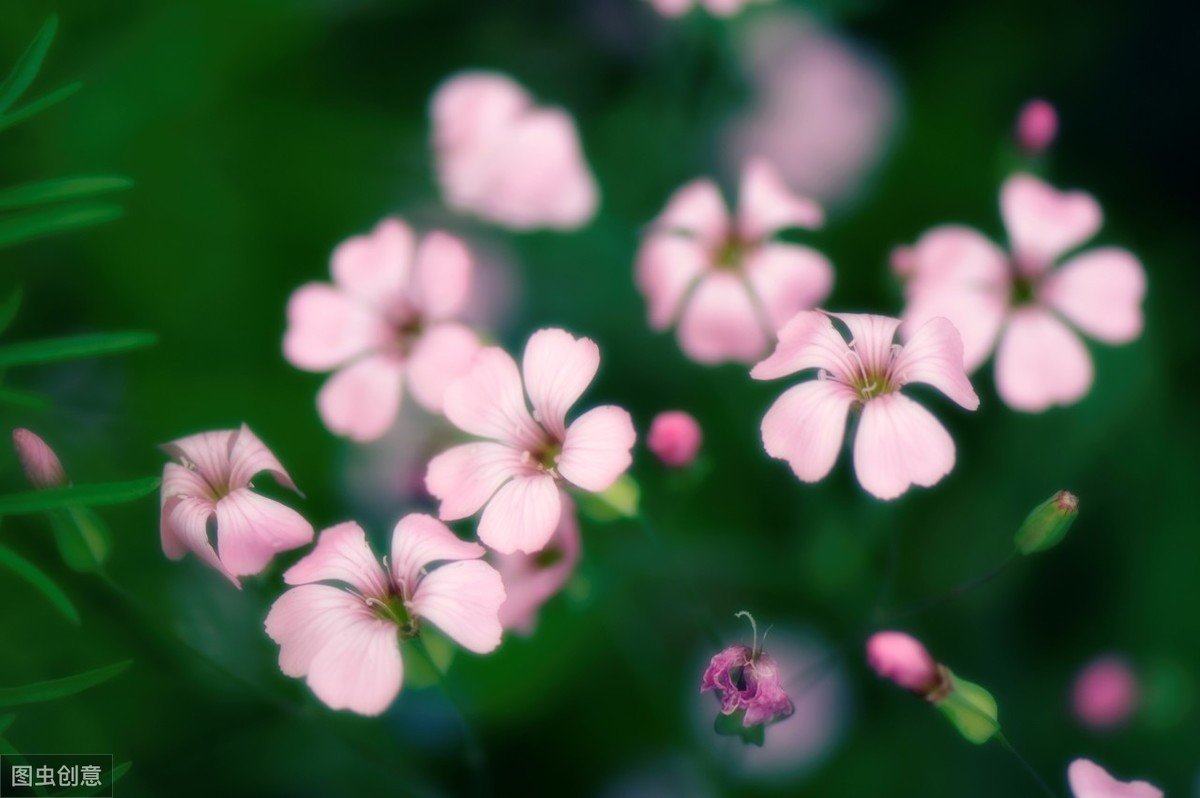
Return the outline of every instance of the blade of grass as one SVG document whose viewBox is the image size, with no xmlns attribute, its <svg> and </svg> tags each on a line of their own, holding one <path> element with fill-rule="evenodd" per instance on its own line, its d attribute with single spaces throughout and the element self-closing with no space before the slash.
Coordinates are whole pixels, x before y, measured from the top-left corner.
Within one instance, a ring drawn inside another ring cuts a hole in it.
<svg viewBox="0 0 1200 798">
<path fill-rule="evenodd" d="M 73 505 L 90 506 L 121 504 L 136 500 L 156 490 L 160 483 L 159 478 L 154 477 L 123 482 L 103 483 L 37 490 L 0 496 L 0 516 L 26 514 L 66 507 Z"/>
<path fill-rule="evenodd" d="M 0 347 L 0 369 L 21 365 L 40 364 L 122 353 L 147 347 L 154 344 L 157 340 L 155 334 L 139 331 L 92 334 L 73 337 L 26 342 Z"/>
<path fill-rule="evenodd" d="M 116 176 L 82 176 L 54 179 L 0 189 L 0 208 L 5 210 L 52 202 L 70 200 L 102 193 L 124 190 L 132 187 L 133 182 L 127 178 Z"/>
<path fill-rule="evenodd" d="M 89 203 L 26 211 L 0 218 L 0 247 L 9 246 L 30 239 L 102 223 L 118 218 L 123 214 L 123 207 L 112 203 Z"/>
<path fill-rule="evenodd" d="M 22 300 L 23 292 L 23 288 L 20 286 L 11 291 L 0 306 L 0 333 L 7 329 L 14 319 L 18 311 Z"/>
<path fill-rule="evenodd" d="M 0 86 L 0 114 L 17 102 L 36 77 L 57 31 L 58 23 L 57 15 L 53 15 L 48 18 Z"/>
<path fill-rule="evenodd" d="M 0 564 L 7 567 L 42 593 L 48 601 L 73 623 L 77 625 L 81 622 L 77 611 L 65 593 L 42 571 L 30 562 L 6 547 L 0 546 Z"/>
<path fill-rule="evenodd" d="M 26 120 L 68 98 L 80 89 L 83 84 L 77 81 L 67 85 L 23 106 L 19 109 L 0 115 L 0 131 Z"/>
<path fill-rule="evenodd" d="M 44 681 L 17 687 L 0 688 L 0 707 L 13 706 L 57 699 L 78 693 L 108 681 L 128 669 L 132 664 L 132 660 L 125 660 L 108 666 L 58 679 Z"/>
</svg>

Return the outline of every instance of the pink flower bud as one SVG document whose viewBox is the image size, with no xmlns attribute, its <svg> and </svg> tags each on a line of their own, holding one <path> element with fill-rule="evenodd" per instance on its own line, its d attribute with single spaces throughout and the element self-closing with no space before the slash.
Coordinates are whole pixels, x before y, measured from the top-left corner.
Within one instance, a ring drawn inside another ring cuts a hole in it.
<svg viewBox="0 0 1200 798">
<path fill-rule="evenodd" d="M 669 411 L 658 414 L 652 422 L 647 438 L 647 447 L 668 467 L 685 467 L 692 463 L 701 445 L 702 433 L 698 422 L 689 414 L 683 411 Z"/>
<path fill-rule="evenodd" d="M 1125 722 L 1136 709 L 1139 696 L 1139 685 L 1136 675 L 1126 660 L 1118 656 L 1106 656 L 1094 660 L 1083 669 L 1077 677 L 1072 690 L 1072 704 L 1075 715 L 1084 725 L 1098 730 L 1115 728 Z"/>
<path fill-rule="evenodd" d="M 887 679 L 908 690 L 926 697 L 940 685 L 942 678 L 937 664 L 922 644 L 910 635 L 894 631 L 885 631 L 874 634 L 866 643 L 868 663 L 880 677 Z"/>
<path fill-rule="evenodd" d="M 1020 111 L 1017 122 L 1016 135 L 1019 145 L 1028 153 L 1032 155 L 1040 154 L 1052 144 L 1056 136 L 1058 124 L 1056 109 L 1046 100 L 1035 99 L 1028 102 Z"/>
<path fill-rule="evenodd" d="M 37 435 L 28 429 L 18 428 L 12 432 L 14 446 L 27 478 L 32 486 L 39 489 L 62 487 L 68 484 L 67 477 L 59 459 L 50 447 Z"/>
</svg>

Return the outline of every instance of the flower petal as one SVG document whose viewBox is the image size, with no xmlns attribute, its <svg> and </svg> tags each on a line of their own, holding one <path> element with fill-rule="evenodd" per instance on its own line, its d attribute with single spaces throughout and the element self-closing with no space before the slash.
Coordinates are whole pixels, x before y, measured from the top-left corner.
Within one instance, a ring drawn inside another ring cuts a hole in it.
<svg viewBox="0 0 1200 798">
<path fill-rule="evenodd" d="M 240 487 L 220 499 L 216 504 L 218 553 L 223 564 L 234 574 L 239 576 L 259 573 L 278 552 L 290 550 L 311 543 L 314 534 L 312 525 L 295 511 L 278 502 Z"/>
<path fill-rule="evenodd" d="M 810 199 L 793 194 L 787 186 L 773 165 L 761 158 L 754 158 L 747 163 L 742 172 L 739 202 L 738 225 L 740 237 L 749 241 L 758 241 L 778 231 L 790 227 L 817 228 L 823 223 L 824 215 L 819 205 Z"/>
<path fill-rule="evenodd" d="M 755 366 L 750 373 L 752 378 L 760 380 L 774 379 L 808 369 L 822 369 L 841 380 L 848 380 L 855 370 L 850 349 L 845 339 L 834 327 L 828 314 L 817 311 L 801 311 L 781 328 L 778 334 L 778 342 L 773 353 Z"/>
<path fill-rule="evenodd" d="M 849 345 L 863 364 L 868 373 L 882 373 L 891 361 L 896 333 L 901 323 L 899 319 L 872 314 L 829 313 L 829 315 L 846 325 L 850 335 Z"/>
<path fill-rule="evenodd" d="M 715 183 L 707 179 L 698 179 L 684 185 L 672 194 L 662 212 L 652 224 L 660 231 L 682 232 L 696 239 L 708 249 L 719 246 L 730 233 L 730 218 L 725 204 Z"/>
<path fill-rule="evenodd" d="M 230 475 L 230 453 L 237 430 L 220 430 L 195 434 L 164 444 L 161 448 L 170 456 L 177 460 L 186 467 L 193 468 L 209 486 L 214 488 L 225 484 Z"/>
<path fill-rule="evenodd" d="M 393 531 L 391 549 L 391 572 L 396 584 L 403 586 L 405 595 L 411 596 L 420 578 L 422 569 L 437 561 L 478 559 L 484 555 L 485 549 L 479 544 L 459 539 L 445 524 L 428 515 L 413 513 L 400 518 Z"/>
<path fill-rule="evenodd" d="M 243 424 L 233 438 L 229 457 L 231 470 L 228 479 L 229 486 L 233 488 L 246 487 L 254 476 L 264 471 L 269 472 L 281 485 L 298 492 L 292 480 L 276 457 L 250 429 L 247 425 Z"/>
<path fill-rule="evenodd" d="M 1088 240 L 1099 230 L 1102 222 L 1102 212 L 1096 200 L 1085 192 L 1060 192 L 1032 175 L 1016 174 L 1006 180 L 1001 191 L 1001 210 L 1018 267 L 1026 275 L 1035 276 L 1040 274 L 1061 255 Z"/>
<path fill-rule="evenodd" d="M 336 372 L 326 382 L 317 395 L 318 410 L 325 425 L 332 432 L 359 442 L 368 442 L 379 438 L 392 426 L 399 411 L 402 393 L 402 364 L 397 356 L 390 354 L 371 355 Z"/>
<path fill-rule="evenodd" d="M 209 537 L 208 525 L 215 512 L 212 501 L 204 499 L 177 496 L 167 499 L 162 509 L 161 537 L 165 554 L 172 559 L 180 559 L 186 551 L 191 551 L 207 564 L 228 578 L 240 589 L 241 585 L 238 579 L 221 561 L 213 547 Z"/>
<path fill-rule="evenodd" d="M 930 385 L 964 408 L 975 411 L 979 405 L 979 399 L 966 375 L 963 364 L 963 344 L 959 332 L 949 320 L 940 317 L 932 319 L 920 328 L 915 333 L 903 347 L 893 363 L 892 372 L 900 384 L 919 382 Z"/>
<path fill-rule="evenodd" d="M 473 266 L 470 252 L 460 239 L 441 231 L 432 231 L 422 239 L 416 251 L 413 281 L 410 289 L 414 303 L 425 319 L 440 320 L 456 315 L 463 307 L 469 294 Z"/>
<path fill-rule="evenodd" d="M 452 382 L 468 373 L 481 346 L 477 334 L 468 327 L 455 323 L 441 323 L 428 328 L 417 340 L 405 364 L 405 370 L 409 389 L 415 399 L 430 412 L 441 413 L 446 390 Z"/>
<path fill-rule="evenodd" d="M 476 653 L 488 653 L 500 644 L 503 628 L 499 620 L 499 610 L 505 599 L 505 590 L 499 573 L 490 565 L 481 561 L 458 561 L 439 567 L 422 579 L 412 600 L 412 609 L 417 616 L 432 623 L 465 648 Z"/>
<path fill-rule="evenodd" d="M 321 531 L 314 549 L 285 572 L 283 578 L 288 585 L 297 585 L 325 581 L 340 581 L 352 587 L 362 595 L 385 600 L 389 593 L 387 577 L 379 561 L 371 550 L 362 527 L 354 522 L 345 522 Z"/>
<path fill-rule="evenodd" d="M 1163 798 L 1163 791 L 1144 781 L 1122 782 L 1114 778 L 1098 765 L 1086 759 L 1076 759 L 1070 765 L 1068 771 L 1068 779 L 1075 798 Z"/>
<path fill-rule="evenodd" d="M 1125 343 L 1139 337 L 1143 326 L 1142 303 L 1146 289 L 1146 276 L 1142 265 L 1132 253 L 1119 248 L 1102 248 L 1088 251 L 1070 259 L 1048 275 L 1039 290 L 1039 299 L 1060 312 L 1083 331 L 1096 339 L 1110 343 Z"/>
<path fill-rule="evenodd" d="M 471 71 L 458 74 L 442 83 L 436 91 L 431 103 L 431 112 L 435 144 L 444 156 L 468 148 L 482 138 L 487 138 L 510 124 L 530 105 L 531 99 L 521 86 L 506 76 L 498 73 L 479 71 Z"/>
<path fill-rule="evenodd" d="M 768 410 L 762 421 L 761 432 L 764 449 L 772 457 L 786 460 L 798 478 L 805 482 L 816 482 L 827 476 L 837 459 L 844 437 L 848 413 L 857 397 L 852 388 L 835 380 L 817 379 L 800 384 L 785 391 Z"/>
<path fill-rule="evenodd" d="M 531 336 L 526 346 L 522 363 L 525 387 L 538 422 L 557 439 L 561 440 L 564 434 L 566 413 L 592 381 L 599 367 L 600 357 L 598 346 L 590 339 L 574 337 L 562 329 L 540 329 Z"/>
<path fill-rule="evenodd" d="M 812 308 L 828 297 L 833 285 L 833 270 L 829 261 L 816 250 L 798 245 L 768 242 L 751 250 L 744 262 L 745 273 L 774 330 L 779 330 L 798 312 Z"/>
<path fill-rule="evenodd" d="M 1007 254 L 986 237 L 974 229 L 960 225 L 942 225 L 925 232 L 909 251 L 906 261 L 909 265 L 910 289 L 923 290 L 955 285 L 983 290 L 1006 288 L 1010 280 Z"/>
<path fill-rule="evenodd" d="M 1031 307 L 1014 311 L 1001 338 L 996 357 L 996 387 L 1001 398 L 1013 409 L 1028 412 L 1040 412 L 1054 405 L 1069 405 L 1081 399 L 1090 389 L 1093 379 L 1093 367 L 1090 355 L 1079 337 L 1050 313 L 1040 308 Z"/>
<path fill-rule="evenodd" d="M 698 362 L 708 364 L 732 360 L 750 363 L 763 356 L 769 344 L 765 327 L 769 322 L 760 308 L 756 307 L 745 284 L 734 274 L 727 272 L 714 272 L 701 280 L 683 311 L 678 330 L 679 343 L 686 355 Z"/>
<path fill-rule="evenodd" d="M 283 355 L 293 366 L 310 371 L 328 371 L 385 342 L 389 333 L 382 317 L 360 299 L 353 297 L 337 287 L 324 283 L 309 283 L 296 290 L 289 299 L 287 308 L 288 326 L 283 343 Z"/>
<path fill-rule="evenodd" d="M 407 225 L 397 219 L 384 219 L 367 235 L 351 237 L 339 245 L 333 253 L 331 271 L 336 283 L 355 297 L 373 307 L 389 307 L 404 295 L 408 283 L 414 244 L 413 234 Z"/>
<path fill-rule="evenodd" d="M 445 520 L 454 520 L 472 515 L 481 508 L 503 483 L 513 477 L 525 472 L 521 452 L 503 444 L 491 442 L 476 442 L 457 446 L 441 453 L 430 461 L 426 476 L 426 487 L 430 494 L 440 500 L 439 516 Z"/>
<path fill-rule="evenodd" d="M 500 347 L 487 347 L 478 352 L 468 373 L 450 385 L 444 393 L 443 409 L 447 418 L 456 426 L 469 433 L 505 442 L 520 447 L 537 445 L 543 436 L 527 410 L 520 374 L 513 358 Z"/>
<path fill-rule="evenodd" d="M 558 526 L 548 545 L 536 555 L 522 554 L 495 555 L 495 565 L 503 580 L 506 597 L 499 611 L 499 619 L 504 629 L 514 629 L 523 634 L 532 633 L 539 608 L 561 590 L 577 566 L 581 551 L 581 536 L 573 505 L 568 497 L 561 495 L 562 507 Z M 547 564 L 542 560 L 548 552 L 558 557 Z"/>
<path fill-rule="evenodd" d="M 927 487 L 937 483 L 953 469 L 956 455 L 954 442 L 942 424 L 925 408 L 899 393 L 892 393 L 869 400 L 864 405 L 854 444 L 854 461 L 857 477 L 863 488 L 880 499 L 889 500 L 899 497 L 914 484 Z"/>
<path fill-rule="evenodd" d="M 574 421 L 566 431 L 562 450 L 557 459 L 557 469 L 563 478 L 580 488 L 594 492 L 605 491 L 632 463 L 631 450 L 636 440 L 636 433 L 629 413 L 622 408 L 608 405 L 589 410 Z"/>
<path fill-rule="evenodd" d="M 647 301 L 649 321 L 652 328 L 661 330 L 670 326 L 679 318 L 682 303 L 695 282 L 710 267 L 710 257 L 703 245 L 688 237 L 666 234 L 658 234 L 647 237 L 639 250 L 636 270 L 637 286 Z"/>
<path fill-rule="evenodd" d="M 403 678 L 403 666 L 398 643 L 397 628 L 394 623 L 375 617 L 364 605 L 363 612 L 345 617 L 342 626 L 316 653 L 310 662 L 306 681 L 316 696 L 332 709 L 348 709 L 359 714 L 369 716 L 379 715 L 389 707 L 399 693 Z"/>
<path fill-rule="evenodd" d="M 345 590 L 327 585 L 309 584 L 286 590 L 273 604 L 265 620 L 265 630 L 269 637 L 281 647 L 279 662 L 283 674 L 294 678 L 306 675 L 314 657 L 339 634 L 348 621 L 373 615 L 363 599 Z"/>
<path fill-rule="evenodd" d="M 483 511 L 477 531 L 480 540 L 489 547 L 506 554 L 516 551 L 531 553 L 540 551 L 551 537 L 558 523 L 561 511 L 561 504 L 558 489 L 553 477 L 546 473 L 515 477 L 497 491 Z"/>
</svg>

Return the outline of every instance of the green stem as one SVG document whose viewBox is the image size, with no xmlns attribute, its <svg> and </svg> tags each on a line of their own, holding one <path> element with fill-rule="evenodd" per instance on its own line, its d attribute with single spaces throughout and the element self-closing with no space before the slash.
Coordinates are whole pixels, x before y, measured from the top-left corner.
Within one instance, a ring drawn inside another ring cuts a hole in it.
<svg viewBox="0 0 1200 798">
<path fill-rule="evenodd" d="M 1003 734 L 999 731 L 995 734 L 995 738 L 1004 749 L 1014 756 L 1021 765 L 1039 786 L 1048 798 L 1058 798 L 1057 794 L 1046 782 L 1028 760 L 1017 751 Z"/>
<path fill-rule="evenodd" d="M 440 690 L 457 714 L 462 726 L 466 760 L 475 781 L 475 795 L 494 795 L 491 783 L 488 761 L 485 747 L 470 722 L 448 679 L 435 662 L 420 637 L 414 637 L 408 642 L 418 653 L 436 676 Z"/>
<path fill-rule="evenodd" d="M 1002 562 L 986 573 L 958 585 L 946 592 L 901 607 L 881 610 L 875 614 L 880 621 L 885 623 L 897 620 L 906 619 L 942 605 L 995 579 L 1010 567 L 1018 558 L 1018 554 L 1014 551 Z"/>
</svg>

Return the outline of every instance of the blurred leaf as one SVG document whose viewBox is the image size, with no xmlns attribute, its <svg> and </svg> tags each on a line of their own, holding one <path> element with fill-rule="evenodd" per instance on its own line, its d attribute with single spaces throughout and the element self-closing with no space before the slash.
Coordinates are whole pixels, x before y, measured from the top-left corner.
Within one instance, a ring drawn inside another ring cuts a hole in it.
<svg viewBox="0 0 1200 798">
<path fill-rule="evenodd" d="M 49 399 L 41 395 L 16 389 L 0 386 L 0 403 L 5 403 L 31 409 L 40 409 L 46 407 L 50 404 Z"/>
<path fill-rule="evenodd" d="M 48 516 L 58 549 L 65 563 L 74 570 L 82 572 L 95 571 L 106 561 L 111 551 L 111 534 L 102 519 L 87 507 L 72 506 L 65 509 L 49 511 Z"/>
<path fill-rule="evenodd" d="M 106 222 L 118 218 L 124 211 L 119 205 L 95 203 L 97 204 L 71 205 L 23 212 L 0 219 L 0 246 L 9 246 L 29 239 Z"/>
<path fill-rule="evenodd" d="M 114 176 L 95 176 L 62 178 L 0 189 L 0 209 L 20 208 L 37 204 L 75 199 L 101 193 L 124 190 L 133 187 L 133 182 L 127 178 Z"/>
<path fill-rule="evenodd" d="M 26 105 L 15 111 L 0 116 L 0 131 L 26 120 L 66 99 L 82 88 L 82 82 L 75 82 L 65 86 Z"/>
<path fill-rule="evenodd" d="M 133 501 L 154 491 L 160 484 L 160 478 L 153 477 L 121 482 L 103 483 L 37 490 L 0 496 L 0 515 L 26 514 L 68 507 L 72 505 L 91 506 L 119 504 Z"/>
<path fill-rule="evenodd" d="M 6 547 L 0 546 L 0 565 L 4 565 L 37 589 L 64 615 L 74 624 L 80 624 L 80 618 L 77 611 L 65 593 L 42 571 L 30 562 Z"/>
<path fill-rule="evenodd" d="M 638 515 L 640 500 L 640 489 L 636 481 L 629 474 L 624 474 L 606 490 L 601 493 L 589 493 L 581 492 L 574 495 L 580 509 L 589 517 L 597 521 L 610 521 L 622 518 L 632 518 Z"/>
<path fill-rule="evenodd" d="M 4 112 L 20 99 L 36 77 L 57 31 L 58 23 L 57 15 L 50 15 L 4 81 L 0 86 L 0 113 Z"/>
<path fill-rule="evenodd" d="M 0 305 L 0 333 L 4 332 L 15 318 L 21 304 L 23 293 L 23 287 L 17 286 Z"/>
<path fill-rule="evenodd" d="M 0 368 L 32 364 L 39 364 L 121 353 L 147 347 L 156 343 L 157 339 L 153 333 L 134 331 L 114 333 L 104 333 L 27 342 L 0 347 Z"/>
<path fill-rule="evenodd" d="M 743 743 L 748 745 L 763 746 L 765 741 L 765 728 L 763 724 L 757 724 L 748 728 L 743 725 L 746 710 L 740 710 L 728 715 L 719 712 L 714 722 L 714 731 L 719 735 L 740 737 Z"/>
<path fill-rule="evenodd" d="M 11 713 L 0 717 L 0 734 L 4 734 L 16 719 L 16 715 Z"/>
<path fill-rule="evenodd" d="M 132 664 L 133 660 L 127 660 L 72 676 L 11 688 L 0 688 L 0 706 L 12 706 L 57 699 L 78 693 L 103 683 L 127 670 Z"/>
<path fill-rule="evenodd" d="M 446 637 L 426 625 L 419 637 L 414 639 L 401 650 L 407 654 L 404 660 L 406 684 L 420 688 L 433 686 L 439 684 L 453 661 L 456 650 Z"/>
</svg>

